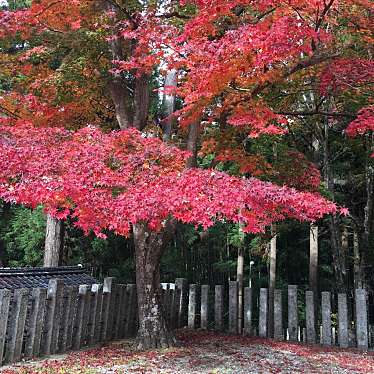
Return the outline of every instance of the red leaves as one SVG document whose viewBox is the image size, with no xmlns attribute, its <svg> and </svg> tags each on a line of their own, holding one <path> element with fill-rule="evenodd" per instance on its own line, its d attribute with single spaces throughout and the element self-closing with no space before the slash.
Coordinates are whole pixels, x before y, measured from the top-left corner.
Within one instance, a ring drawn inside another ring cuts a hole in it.
<svg viewBox="0 0 374 374">
<path fill-rule="evenodd" d="M 358 135 L 362 135 L 369 131 L 374 131 L 374 105 L 372 105 L 367 107 L 360 110 L 358 114 L 356 119 L 350 123 L 346 130 L 347 135 L 353 137 Z"/>
<path fill-rule="evenodd" d="M 36 129 L 29 125 L 13 127 L 0 127 L 0 161 L 3 167 L 0 172 L 0 195 L 3 199 L 33 206 L 44 204 L 49 213 L 63 219 L 70 213 L 76 220 L 76 224 L 86 232 L 93 230 L 97 235 L 107 228 L 126 236 L 132 224 L 145 220 L 152 229 L 159 230 L 165 219 L 171 215 L 183 222 L 209 227 L 218 219 L 244 223 L 245 231 L 258 232 L 273 222 L 289 217 L 304 220 L 315 220 L 327 213 L 336 212 L 336 206 L 315 194 L 300 192 L 290 188 L 277 186 L 254 179 L 242 179 L 211 170 L 184 169 L 187 153 L 169 146 L 154 138 L 144 138 L 135 130 L 120 131 L 106 134 L 94 128 L 88 127 L 74 133 L 60 128 Z"/>
</svg>

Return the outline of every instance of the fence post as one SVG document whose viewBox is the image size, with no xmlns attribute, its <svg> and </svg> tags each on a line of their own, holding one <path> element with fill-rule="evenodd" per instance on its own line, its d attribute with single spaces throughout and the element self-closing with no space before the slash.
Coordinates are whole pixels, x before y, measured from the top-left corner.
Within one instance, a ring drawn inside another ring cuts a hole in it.
<svg viewBox="0 0 374 374">
<path fill-rule="evenodd" d="M 278 289 L 274 289 L 274 309 L 273 307 L 274 315 L 274 338 L 278 340 L 283 340 L 284 338 L 283 325 L 283 318 L 282 297 L 282 290 Z"/>
<path fill-rule="evenodd" d="M 137 309 L 137 300 L 136 285 L 134 284 L 129 284 L 128 283 L 127 288 L 129 292 L 128 297 L 129 302 L 128 313 L 126 324 L 127 332 L 130 336 L 134 334 L 136 331 Z"/>
<path fill-rule="evenodd" d="M 355 298 L 356 320 L 356 326 L 357 346 L 359 349 L 368 350 L 368 331 L 367 312 L 366 289 L 355 289 Z"/>
<path fill-rule="evenodd" d="M 76 328 L 73 345 L 74 349 L 79 349 L 81 346 L 84 333 L 84 321 L 85 317 L 84 315 L 86 308 L 85 304 L 86 306 L 88 291 L 88 286 L 86 285 L 83 285 L 79 286 L 79 295 L 77 308 L 76 321 Z"/>
<path fill-rule="evenodd" d="M 266 288 L 261 288 L 260 291 L 259 322 L 259 336 L 262 337 L 267 337 L 267 332 L 268 312 L 268 289 Z"/>
<path fill-rule="evenodd" d="M 180 291 L 175 293 L 178 295 L 179 293 L 179 298 L 177 301 L 177 308 L 178 312 L 177 327 L 181 328 L 182 327 L 186 326 L 187 322 L 188 306 L 188 284 L 187 279 L 183 278 L 177 278 L 175 282 L 175 289 Z"/>
<path fill-rule="evenodd" d="M 90 319 L 89 324 L 90 324 L 88 336 L 88 344 L 92 346 L 95 342 L 95 332 L 100 329 L 100 316 L 99 304 L 100 292 L 102 288 L 103 287 L 99 284 L 94 284 L 91 286 L 92 298 L 91 308 L 90 315 Z"/>
<path fill-rule="evenodd" d="M 126 286 L 122 284 L 118 284 L 116 288 L 117 288 L 117 306 L 114 321 L 113 334 L 113 338 L 118 340 L 121 336 L 121 332 L 123 315 L 122 309 L 123 301 L 126 295 Z"/>
<path fill-rule="evenodd" d="M 215 330 L 218 331 L 222 331 L 223 329 L 223 307 L 224 291 L 224 287 L 221 285 L 216 285 L 215 288 L 215 301 L 214 305 L 215 313 Z"/>
<path fill-rule="evenodd" d="M 69 322 L 67 330 L 67 349 L 71 349 L 73 345 L 73 337 L 75 333 L 75 327 L 77 318 L 77 314 L 78 310 L 77 311 L 78 301 L 78 296 L 79 290 L 78 286 L 71 286 L 71 302 L 69 310 L 65 311 L 68 313 Z"/>
<path fill-rule="evenodd" d="M 61 343 L 60 352 L 66 352 L 67 348 L 68 337 L 69 323 L 70 325 L 71 321 L 69 318 L 69 312 L 71 307 L 72 299 L 73 288 L 70 286 L 66 287 L 65 288 L 65 296 L 64 309 L 64 313 L 62 313 L 62 321 L 61 319 L 62 327 L 62 332 Z"/>
<path fill-rule="evenodd" d="M 244 335 L 252 335 L 252 312 L 253 314 L 252 306 L 253 308 L 252 301 L 252 288 L 248 287 L 245 287 L 244 290 Z"/>
<path fill-rule="evenodd" d="M 28 337 L 26 343 L 25 352 L 25 356 L 29 358 L 33 356 L 39 356 L 41 346 L 42 328 L 44 324 L 45 312 L 46 301 L 47 295 L 47 290 L 40 288 L 34 288 L 31 293 L 32 301 L 32 308 L 29 319 L 29 328 Z M 1 330 L 0 333 L 1 336 Z"/>
<path fill-rule="evenodd" d="M 9 315 L 9 308 L 10 304 L 11 292 L 7 289 L 1 289 L 0 292 L 0 366 L 2 365 L 4 353 L 5 341 L 7 327 Z"/>
<path fill-rule="evenodd" d="M 339 346 L 342 348 L 348 348 L 349 344 L 348 323 L 348 314 L 347 301 L 347 297 L 345 293 L 342 293 L 338 294 L 338 336 Z"/>
<path fill-rule="evenodd" d="M 297 294 L 297 286 L 295 285 L 289 285 L 288 288 L 288 326 L 289 340 L 292 341 L 298 341 L 298 317 Z"/>
<path fill-rule="evenodd" d="M 63 280 L 59 279 L 51 279 L 48 284 L 47 297 L 47 303 L 46 320 L 45 327 L 46 329 L 44 345 L 44 354 L 49 355 L 52 353 L 56 353 L 58 344 L 59 333 L 60 315 L 60 307 L 63 289 L 64 285 Z"/>
<path fill-rule="evenodd" d="M 312 291 L 306 291 L 305 295 L 306 307 L 306 342 L 309 344 L 315 344 L 316 342 L 315 318 L 314 292 Z"/>
<path fill-rule="evenodd" d="M 110 310 L 111 298 L 113 279 L 115 278 L 109 277 L 108 277 L 104 279 L 103 290 L 103 312 L 102 335 L 101 339 L 102 341 L 106 341 L 109 334 L 110 314 Z"/>
<path fill-rule="evenodd" d="M 322 297 L 321 301 L 322 315 L 322 345 L 329 346 L 331 346 L 332 337 L 331 336 L 331 296 L 330 292 L 323 292 L 321 293 Z"/>
<path fill-rule="evenodd" d="M 189 289 L 189 294 L 188 315 L 188 326 L 191 330 L 196 328 L 196 318 L 197 298 L 197 285 L 195 284 L 190 284 Z"/>
<path fill-rule="evenodd" d="M 229 332 L 233 334 L 237 334 L 238 332 L 238 282 L 236 281 L 229 281 Z"/>
<path fill-rule="evenodd" d="M 208 318 L 209 308 L 208 304 L 209 300 L 209 289 L 210 289 L 209 285 L 202 285 L 201 288 L 201 328 L 203 329 L 207 329 L 208 327 Z"/>
<path fill-rule="evenodd" d="M 6 351 L 6 362 L 12 363 L 20 361 L 21 357 L 22 345 L 26 318 L 28 297 L 28 289 L 23 288 L 21 289 L 16 289 L 14 292 L 14 297 L 12 307 L 11 320 L 9 334 L 9 340 Z"/>
</svg>

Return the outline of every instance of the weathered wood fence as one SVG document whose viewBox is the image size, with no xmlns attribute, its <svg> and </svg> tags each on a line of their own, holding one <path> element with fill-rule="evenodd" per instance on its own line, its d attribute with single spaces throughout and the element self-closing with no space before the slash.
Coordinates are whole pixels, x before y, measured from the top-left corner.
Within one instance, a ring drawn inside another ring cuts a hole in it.
<svg viewBox="0 0 374 374">
<path fill-rule="evenodd" d="M 244 300 L 242 314 L 239 309 L 237 282 L 230 282 L 226 287 L 221 285 L 215 286 L 188 284 L 185 279 L 180 278 L 174 283 L 162 284 L 164 313 L 171 328 L 212 329 L 219 331 L 226 331 L 233 334 L 256 335 L 263 337 L 270 337 L 268 332 L 273 330 L 273 338 L 281 340 L 299 341 L 311 344 L 319 343 L 326 346 L 337 345 L 344 348 L 354 346 L 365 350 L 373 345 L 374 334 L 368 323 L 368 307 L 366 291 L 362 289 L 356 290 L 353 312 L 345 294 L 333 295 L 329 292 L 322 292 L 319 299 L 310 291 L 300 294 L 296 286 L 290 286 L 284 295 L 281 290 L 274 290 L 274 298 L 269 298 L 268 290 L 262 287 L 256 295 L 251 288 L 244 288 Z M 24 359 L 69 351 L 135 335 L 137 328 L 137 298 L 135 285 L 116 284 L 113 278 L 106 278 L 103 284 L 72 286 L 65 286 L 59 278 L 51 280 L 47 289 L 42 288 L 9 290 L 0 289 L 0 364 L 13 363 Z M 269 321 L 269 299 L 274 301 L 274 321 Z M 354 315 L 353 321 L 348 316 Z M 301 312 L 300 303 L 304 306 Z"/>
</svg>

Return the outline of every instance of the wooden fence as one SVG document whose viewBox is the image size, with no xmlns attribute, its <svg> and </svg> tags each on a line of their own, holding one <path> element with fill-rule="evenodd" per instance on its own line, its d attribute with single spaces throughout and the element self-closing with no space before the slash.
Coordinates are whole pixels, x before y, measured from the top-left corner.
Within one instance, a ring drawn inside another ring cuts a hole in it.
<svg viewBox="0 0 374 374">
<path fill-rule="evenodd" d="M 164 313 L 171 328 L 212 329 L 236 334 L 255 335 L 283 340 L 298 341 L 312 344 L 319 343 L 326 346 L 337 345 L 344 348 L 354 346 L 365 350 L 372 345 L 372 328 L 368 326 L 368 307 L 366 291 L 361 289 L 355 291 L 354 312 L 345 294 L 332 295 L 328 292 L 322 292 L 318 309 L 316 304 L 316 298 L 310 290 L 301 295 L 296 286 L 288 286 L 287 295 L 275 289 L 273 297 L 269 298 L 268 290 L 262 287 L 257 294 L 250 288 L 244 288 L 244 300 L 242 314 L 239 308 L 237 282 L 229 282 L 228 286 L 188 285 L 186 279 L 178 278 L 175 283 L 162 284 Z M 113 278 L 106 278 L 103 284 L 72 286 L 65 286 L 59 278 L 51 280 L 47 289 L 42 288 L 9 290 L 0 289 L 0 364 L 12 363 L 25 359 L 69 351 L 135 335 L 137 328 L 137 301 L 135 284 L 116 284 Z M 269 313 L 269 299 L 274 300 L 273 311 Z M 269 314 L 274 315 L 273 321 L 269 321 Z M 351 321 L 350 315 L 355 315 L 354 321 Z"/>
</svg>

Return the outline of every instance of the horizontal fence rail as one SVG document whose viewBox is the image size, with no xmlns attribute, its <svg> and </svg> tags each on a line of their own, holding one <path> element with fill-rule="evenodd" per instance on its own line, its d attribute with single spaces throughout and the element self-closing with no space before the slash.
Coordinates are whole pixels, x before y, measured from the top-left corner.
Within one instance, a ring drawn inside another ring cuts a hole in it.
<svg viewBox="0 0 374 374">
<path fill-rule="evenodd" d="M 297 286 L 291 285 L 285 290 L 276 289 L 272 291 L 262 288 L 258 290 L 247 287 L 239 293 L 238 283 L 233 281 L 226 285 L 204 285 L 188 284 L 186 279 L 178 278 L 175 283 L 161 283 L 164 317 L 171 328 L 210 329 L 229 333 L 328 346 L 353 347 L 365 350 L 373 346 L 374 331 L 368 320 L 369 307 L 367 291 L 363 289 L 355 290 L 353 297 L 343 293 L 336 295 L 326 291 L 317 296 L 311 291 L 301 292 Z M 14 363 L 21 360 L 74 350 L 128 337 L 132 337 L 136 334 L 138 322 L 136 286 L 132 284 L 116 284 L 113 278 L 106 278 L 102 284 L 74 286 L 65 286 L 62 280 L 51 279 L 47 289 L 40 288 L 9 290 L 0 288 L 0 365 Z M 243 300 L 238 300 L 242 294 Z"/>
</svg>

